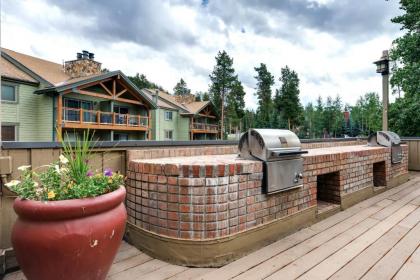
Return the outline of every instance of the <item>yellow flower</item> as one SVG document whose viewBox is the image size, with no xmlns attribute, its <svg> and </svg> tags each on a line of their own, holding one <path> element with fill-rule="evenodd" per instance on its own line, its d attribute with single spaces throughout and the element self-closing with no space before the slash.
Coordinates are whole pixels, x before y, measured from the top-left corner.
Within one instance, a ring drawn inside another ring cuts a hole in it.
<svg viewBox="0 0 420 280">
<path fill-rule="evenodd" d="M 49 193 L 48 191 L 48 199 L 53 199 L 55 196 L 55 192 L 54 191 L 50 191 Z"/>
<path fill-rule="evenodd" d="M 108 181 L 108 182 L 110 185 L 113 181 L 111 177 Z"/>
</svg>

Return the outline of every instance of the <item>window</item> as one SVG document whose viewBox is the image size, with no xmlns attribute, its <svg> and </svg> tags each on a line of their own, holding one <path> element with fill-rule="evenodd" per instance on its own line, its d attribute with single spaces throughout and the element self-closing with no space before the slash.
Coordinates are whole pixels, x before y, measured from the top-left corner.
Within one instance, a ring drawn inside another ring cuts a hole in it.
<svg viewBox="0 0 420 280">
<path fill-rule="evenodd" d="M 173 117 L 173 112 L 171 111 L 165 111 L 165 120 L 167 121 L 171 121 Z"/>
<path fill-rule="evenodd" d="M 1 140 L 4 141 L 16 141 L 16 126 L 12 125 L 2 125 L 1 128 Z"/>
<path fill-rule="evenodd" d="M 128 141 L 128 134 L 120 133 L 114 133 L 114 141 Z"/>
<path fill-rule="evenodd" d="M 165 140 L 173 140 L 173 130 L 165 130 L 164 132 L 164 136 Z"/>
<path fill-rule="evenodd" d="M 8 101 L 15 102 L 17 101 L 16 96 L 16 86 L 9 85 L 5 84 L 4 83 L 1 87 L 1 100 L 4 101 Z"/>
</svg>

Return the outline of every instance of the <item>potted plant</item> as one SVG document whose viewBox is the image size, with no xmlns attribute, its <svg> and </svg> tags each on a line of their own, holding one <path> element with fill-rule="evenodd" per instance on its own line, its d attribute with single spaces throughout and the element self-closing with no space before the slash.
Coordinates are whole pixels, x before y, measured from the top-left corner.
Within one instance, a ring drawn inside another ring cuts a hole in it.
<svg viewBox="0 0 420 280">
<path fill-rule="evenodd" d="M 103 173 L 96 173 L 91 171 L 88 164 L 91 153 L 91 139 L 86 132 L 82 139 L 77 139 L 74 144 L 62 141 L 63 147 L 63 154 L 59 156 L 59 161 L 44 167 L 44 172 L 38 172 L 29 166 L 22 166 L 18 168 L 21 173 L 20 180 L 13 180 L 5 185 L 18 194 L 14 204 L 14 209 L 18 217 L 12 231 L 12 244 L 15 251 L 17 260 L 23 272 L 28 279 L 40 279 L 44 280 L 53 279 L 104 279 L 108 272 L 119 247 L 123 236 L 127 214 L 123 203 L 126 193 L 123 184 L 124 180 L 123 176 L 108 169 Z"/>
</svg>

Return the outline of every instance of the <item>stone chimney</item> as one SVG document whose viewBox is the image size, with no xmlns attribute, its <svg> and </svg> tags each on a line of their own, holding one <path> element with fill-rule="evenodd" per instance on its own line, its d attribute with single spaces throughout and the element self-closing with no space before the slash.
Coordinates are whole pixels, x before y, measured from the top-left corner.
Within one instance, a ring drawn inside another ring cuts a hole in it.
<svg viewBox="0 0 420 280">
<path fill-rule="evenodd" d="M 94 60 L 94 54 L 87 51 L 83 49 L 82 53 L 77 53 L 77 60 L 66 61 L 64 65 L 64 69 L 65 73 L 69 75 L 72 78 L 84 77 L 93 75 L 101 73 L 101 63 Z"/>
<path fill-rule="evenodd" d="M 191 103 L 195 101 L 195 95 L 191 94 L 186 94 L 188 95 L 177 95 L 175 96 L 175 100 L 179 103 L 183 104 L 187 104 Z"/>
</svg>

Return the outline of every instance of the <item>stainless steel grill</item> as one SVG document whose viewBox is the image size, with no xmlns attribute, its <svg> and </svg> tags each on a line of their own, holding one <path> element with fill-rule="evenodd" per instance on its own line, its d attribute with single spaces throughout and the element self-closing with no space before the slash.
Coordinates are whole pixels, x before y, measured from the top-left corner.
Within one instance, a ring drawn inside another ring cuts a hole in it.
<svg viewBox="0 0 420 280">
<path fill-rule="evenodd" d="M 263 161 L 264 171 L 263 187 L 266 193 L 270 193 L 287 190 L 293 188 L 299 187 L 303 182 L 303 159 L 301 155 L 308 152 L 301 150 L 301 144 L 299 138 L 292 132 L 288 130 L 274 129 L 251 129 L 242 135 L 239 142 L 239 154 L 241 158 L 248 159 L 257 159 Z"/>
<path fill-rule="evenodd" d="M 391 163 L 400 163 L 402 160 L 403 155 L 402 153 L 401 142 L 400 138 L 396 133 L 389 131 L 378 131 L 375 133 L 371 134 L 368 138 L 368 145 L 371 146 L 380 146 L 391 147 Z"/>
</svg>

